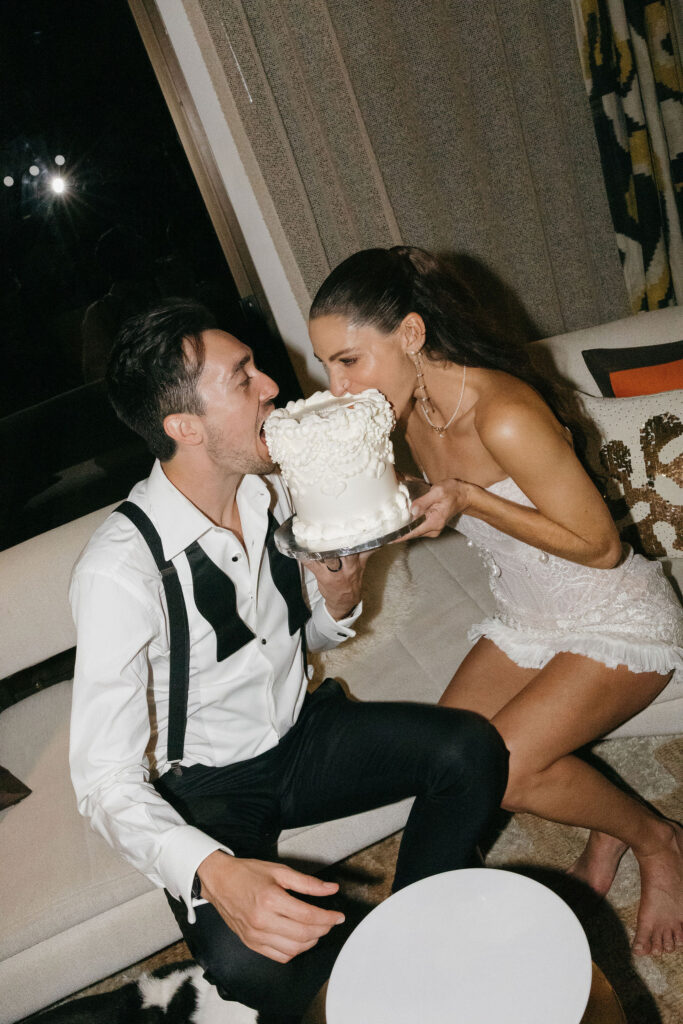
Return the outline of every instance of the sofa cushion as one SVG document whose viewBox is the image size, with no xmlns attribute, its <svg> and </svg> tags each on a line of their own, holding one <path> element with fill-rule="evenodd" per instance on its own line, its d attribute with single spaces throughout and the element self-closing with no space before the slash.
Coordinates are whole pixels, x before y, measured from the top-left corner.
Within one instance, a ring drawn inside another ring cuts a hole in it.
<svg viewBox="0 0 683 1024">
<path fill-rule="evenodd" d="M 660 394 L 628 398 L 598 398 L 575 394 L 582 437 L 577 436 L 577 444 L 596 477 L 621 534 L 635 549 L 653 557 L 680 556 L 683 551 L 683 390 Z"/>
<path fill-rule="evenodd" d="M 0 718 L 0 747 L 5 764 L 33 789 L 30 798 L 0 814 L 0 862 L 3 866 L 3 890 L 1 900 L 0 959 L 4 959 L 98 915 L 151 889 L 151 883 L 126 863 L 101 839 L 78 813 L 68 770 L 68 734 L 72 684 L 63 682 L 30 697 L 3 712 Z"/>
<path fill-rule="evenodd" d="M 611 348 L 592 348 L 583 351 L 584 360 L 602 395 L 608 397 L 629 397 L 683 389 L 683 340 L 660 345 Z"/>
</svg>

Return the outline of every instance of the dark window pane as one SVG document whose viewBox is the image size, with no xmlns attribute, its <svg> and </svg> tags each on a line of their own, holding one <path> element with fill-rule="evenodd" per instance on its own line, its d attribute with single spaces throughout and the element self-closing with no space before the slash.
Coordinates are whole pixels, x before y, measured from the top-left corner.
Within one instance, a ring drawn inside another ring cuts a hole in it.
<svg viewBox="0 0 683 1024">
<path fill-rule="evenodd" d="M 0 500 L 0 548 L 124 496 L 151 463 L 138 439 L 118 422 L 105 401 L 102 378 L 112 340 L 124 318 L 168 296 L 194 296 L 211 308 L 223 326 L 254 346 L 259 364 L 283 385 L 282 398 L 297 394 L 297 384 L 279 339 L 273 338 L 249 306 L 245 309 L 232 279 L 137 30 L 125 0 L 0 0 L 0 86 L 2 98 L 0 129 L 1 309 L 0 443 L 5 454 L 5 481 Z"/>
</svg>

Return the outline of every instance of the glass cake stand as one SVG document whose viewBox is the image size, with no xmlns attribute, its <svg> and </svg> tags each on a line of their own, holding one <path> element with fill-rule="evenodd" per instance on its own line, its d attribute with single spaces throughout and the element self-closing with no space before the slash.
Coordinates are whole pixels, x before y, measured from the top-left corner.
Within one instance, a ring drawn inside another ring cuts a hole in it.
<svg viewBox="0 0 683 1024">
<path fill-rule="evenodd" d="M 274 533 L 275 544 L 281 553 L 301 561 L 319 561 L 338 558 L 373 550 L 406 535 L 422 523 L 426 517 L 420 514 L 398 529 L 378 536 L 370 534 L 362 537 L 355 545 L 339 545 L 329 548 L 311 548 L 301 544 L 294 536 L 292 526 L 294 515 L 287 519 Z M 417 480 L 406 481 L 412 501 L 430 488 L 424 482 Z"/>
</svg>

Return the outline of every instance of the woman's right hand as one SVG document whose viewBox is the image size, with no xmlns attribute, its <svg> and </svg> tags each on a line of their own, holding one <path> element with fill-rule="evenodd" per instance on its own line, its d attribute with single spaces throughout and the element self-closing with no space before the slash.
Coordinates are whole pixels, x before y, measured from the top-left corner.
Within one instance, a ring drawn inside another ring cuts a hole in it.
<svg viewBox="0 0 683 1024">
<path fill-rule="evenodd" d="M 414 516 L 425 515 L 425 521 L 400 540 L 412 539 L 422 536 L 437 537 L 454 516 L 467 511 L 471 503 L 472 484 L 458 479 L 447 479 L 430 487 L 426 493 L 411 503 L 411 510 Z"/>
</svg>

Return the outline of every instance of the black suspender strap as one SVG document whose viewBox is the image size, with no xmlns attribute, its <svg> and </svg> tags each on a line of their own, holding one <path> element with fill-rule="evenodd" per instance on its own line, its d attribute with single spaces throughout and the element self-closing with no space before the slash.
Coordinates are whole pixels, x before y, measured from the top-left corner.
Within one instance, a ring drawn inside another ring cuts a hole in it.
<svg viewBox="0 0 683 1024">
<path fill-rule="evenodd" d="M 126 516 L 140 532 L 149 547 L 161 576 L 168 606 L 170 659 L 169 672 L 169 708 L 167 758 L 170 763 L 178 764 L 183 758 L 188 702 L 190 641 L 187 611 L 175 564 L 165 559 L 160 536 L 147 514 L 133 502 L 125 501 L 114 510 Z M 255 638 L 254 634 L 240 619 L 237 612 L 234 584 L 206 555 L 195 542 L 186 551 L 192 574 L 195 599 L 198 610 L 213 626 L 217 639 L 217 660 L 223 660 Z M 312 613 L 303 599 L 300 571 L 297 563 L 278 552 L 273 536 L 278 524 L 270 511 L 266 543 L 273 581 L 287 604 L 289 632 L 292 636 L 300 629 L 304 663 L 306 659 L 305 625 Z"/>
<path fill-rule="evenodd" d="M 179 763 L 183 758 L 189 683 L 189 628 L 185 603 L 177 571 L 172 562 L 165 559 L 160 536 L 146 513 L 138 505 L 126 500 L 114 510 L 128 518 L 139 531 L 148 545 L 161 575 L 167 602 L 169 618 L 170 661 L 169 670 L 169 710 L 167 752 L 167 760 L 172 763 Z"/>
</svg>

